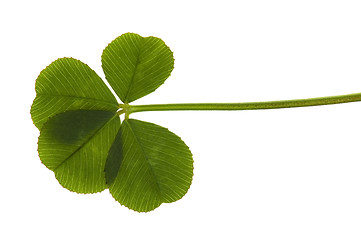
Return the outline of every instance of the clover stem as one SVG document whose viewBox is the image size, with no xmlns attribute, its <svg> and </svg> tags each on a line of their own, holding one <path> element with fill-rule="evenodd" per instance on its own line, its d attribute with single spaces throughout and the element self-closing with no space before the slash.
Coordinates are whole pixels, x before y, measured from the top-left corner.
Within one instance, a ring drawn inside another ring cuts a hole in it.
<svg viewBox="0 0 361 240">
<path fill-rule="evenodd" d="M 167 111 L 208 110 L 224 110 L 228 111 L 239 110 L 246 110 L 269 109 L 288 108 L 301 107 L 314 106 L 336 104 L 361 101 L 361 93 L 356 93 L 354 94 L 332 96 L 316 98 L 301 99 L 276 101 L 254 102 L 232 103 L 191 103 L 169 104 L 162 104 L 140 105 L 128 105 L 127 103 L 125 110 L 126 116 L 132 113 L 138 112 L 151 111 Z"/>
<path fill-rule="evenodd" d="M 118 113 L 117 111 L 118 115 L 124 114 L 123 113 L 125 114 L 125 118 L 124 118 L 125 120 L 129 119 L 130 109 L 130 108 L 129 104 L 125 103 L 126 104 L 119 104 L 120 111 L 119 109 Z"/>
<path fill-rule="evenodd" d="M 119 116 L 123 114 L 124 113 L 126 112 L 122 109 L 121 108 L 118 112 L 117 110 L 117 115 Z"/>
</svg>

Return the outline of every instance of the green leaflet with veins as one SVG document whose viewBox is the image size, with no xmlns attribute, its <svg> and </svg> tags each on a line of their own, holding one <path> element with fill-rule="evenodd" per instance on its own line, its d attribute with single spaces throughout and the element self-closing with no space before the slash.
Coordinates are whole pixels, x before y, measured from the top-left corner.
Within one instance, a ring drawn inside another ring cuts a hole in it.
<svg viewBox="0 0 361 240">
<path fill-rule="evenodd" d="M 40 129 L 45 122 L 51 117 L 55 115 L 66 111 L 83 109 L 90 110 L 103 110 L 116 112 L 118 108 L 118 104 L 116 99 L 101 78 L 87 65 L 78 60 L 71 58 L 60 58 L 52 63 L 41 72 L 37 79 L 35 84 L 36 96 L 31 108 L 31 114 L 34 124 Z"/>
<path fill-rule="evenodd" d="M 101 110 L 76 110 L 62 113 L 50 118 L 44 125 L 40 133 L 38 145 L 39 156 L 44 165 L 54 172 L 57 179 L 62 186 L 72 191 L 80 193 L 93 193 L 102 191 L 107 187 L 105 179 L 104 169 L 109 150 L 113 142 L 120 125 L 120 119 L 115 113 Z"/>
<path fill-rule="evenodd" d="M 164 82 L 170 75 L 174 67 L 174 63 L 173 54 L 161 39 L 154 37 L 148 37 L 144 38 L 137 34 L 131 33 L 126 33 L 117 38 L 108 45 L 104 50 L 102 56 L 102 66 L 107 80 L 123 103 L 129 103 L 146 95 L 152 92 L 164 83 Z"/>
<path fill-rule="evenodd" d="M 183 197 L 189 188 L 192 180 L 193 172 L 193 162 L 192 155 L 189 149 L 179 137 L 165 128 L 154 124 L 133 119 L 124 120 L 120 129 L 121 134 L 118 134 L 118 139 L 112 147 L 112 151 L 121 152 L 121 154 L 109 154 L 108 160 L 114 167 L 119 169 L 117 174 L 109 180 L 109 188 L 110 192 L 117 201 L 131 209 L 141 212 L 146 212 L 154 209 L 162 203 L 168 203 L 173 202 Z M 112 169 L 109 165 L 108 168 Z"/>
</svg>

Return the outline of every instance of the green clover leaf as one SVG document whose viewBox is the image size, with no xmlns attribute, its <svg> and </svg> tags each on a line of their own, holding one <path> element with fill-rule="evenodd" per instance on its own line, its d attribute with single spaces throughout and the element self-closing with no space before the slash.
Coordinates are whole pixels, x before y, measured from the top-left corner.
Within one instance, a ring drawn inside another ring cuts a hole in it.
<svg viewBox="0 0 361 240">
<path fill-rule="evenodd" d="M 35 89 L 37 94 L 31 109 L 31 114 L 34 124 L 40 131 L 38 146 L 39 157 L 43 164 L 55 173 L 55 177 L 63 187 L 78 193 L 96 193 L 108 188 L 115 199 L 129 208 L 141 212 L 151 211 L 163 203 L 173 202 L 183 197 L 191 185 L 193 173 L 193 161 L 191 153 L 188 148 L 178 136 L 166 129 L 157 125 L 132 119 L 127 119 L 121 123 L 119 117 L 125 110 L 118 108 L 123 105 L 118 103 L 106 85 L 96 73 L 85 64 L 72 58 L 61 58 L 52 63 L 42 71 L 36 81 Z M 102 65 L 107 81 L 124 104 L 134 101 L 154 91 L 169 77 L 174 65 L 173 54 L 161 39 L 153 37 L 145 37 L 132 33 L 126 33 L 117 38 L 106 47 L 102 55 Z"/>
<path fill-rule="evenodd" d="M 167 129 L 154 124 L 133 119 L 128 119 L 123 122 L 116 141 L 113 145 L 109 155 L 106 170 L 107 180 L 110 192 L 117 201 L 131 209 L 142 212 L 149 211 L 157 207 L 162 203 L 168 203 L 176 201 L 186 194 L 192 180 L 193 166 L 192 155 L 189 149 L 179 137 Z M 117 174 L 112 173 L 112 169 L 119 169 Z"/>
<path fill-rule="evenodd" d="M 111 92 L 99 76 L 87 65 L 78 60 L 71 58 L 62 58 L 56 60 L 43 70 L 37 78 L 35 87 L 36 93 L 36 97 L 31 108 L 31 115 L 34 123 L 40 130 L 43 124 L 51 117 L 55 115 L 66 111 L 83 109 L 88 110 L 96 110 L 117 111 L 118 107 L 117 101 Z"/>
<path fill-rule="evenodd" d="M 361 93 L 315 98 L 274 101 L 231 103 L 185 103 L 169 104 L 129 105 L 129 103 L 155 91 L 170 75 L 174 66 L 173 54 L 161 39 L 153 37 L 145 37 L 132 33 L 126 33 L 112 41 L 104 50 L 102 56 L 102 65 L 107 81 L 122 102 L 120 105 L 101 78 L 85 64 L 72 58 L 62 58 L 53 62 L 40 73 L 35 86 L 36 96 L 31 108 L 31 114 L 34 124 L 40 131 L 38 146 L 39 157 L 43 164 L 54 172 L 56 178 L 63 187 L 78 193 L 94 193 L 109 188 L 110 193 L 120 204 L 139 212 L 149 212 L 164 203 L 176 202 L 185 195 L 191 185 L 193 174 L 193 161 L 191 151 L 179 137 L 167 129 L 157 125 L 129 118 L 130 113 L 150 111 L 209 110 L 247 110 L 289 108 L 335 104 L 361 101 Z M 126 114 L 123 123 L 118 117 L 122 114 Z"/>
<path fill-rule="evenodd" d="M 102 66 L 107 80 L 123 103 L 129 103 L 150 93 L 157 89 L 170 75 L 174 67 L 174 63 L 173 54 L 161 39 L 154 37 L 150 37 L 144 38 L 137 34 L 128 33 L 120 36 L 110 43 L 104 50 L 102 56 Z"/>
</svg>

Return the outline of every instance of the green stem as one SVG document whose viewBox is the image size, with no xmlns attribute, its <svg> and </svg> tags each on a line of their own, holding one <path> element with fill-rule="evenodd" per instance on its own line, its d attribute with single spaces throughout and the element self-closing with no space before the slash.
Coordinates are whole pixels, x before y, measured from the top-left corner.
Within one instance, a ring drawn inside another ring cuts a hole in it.
<svg viewBox="0 0 361 240">
<path fill-rule="evenodd" d="M 122 105 L 128 114 L 137 112 L 152 111 L 163 111 L 206 110 L 245 110 L 268 109 L 288 108 L 301 107 L 324 105 L 336 104 L 361 101 L 361 93 L 352 94 L 344 95 L 315 98 L 276 101 L 258 102 L 230 103 L 195 103 L 173 104 L 163 104 L 141 105 L 130 105 L 126 104 Z"/>
</svg>

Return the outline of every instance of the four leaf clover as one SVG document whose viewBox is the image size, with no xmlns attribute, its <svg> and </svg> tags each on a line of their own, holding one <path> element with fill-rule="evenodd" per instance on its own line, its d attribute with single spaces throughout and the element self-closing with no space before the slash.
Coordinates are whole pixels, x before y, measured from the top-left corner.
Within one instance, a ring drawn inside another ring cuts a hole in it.
<svg viewBox="0 0 361 240">
<path fill-rule="evenodd" d="M 115 39 L 104 50 L 102 56 L 102 65 L 106 79 L 123 104 L 119 104 L 104 82 L 90 67 L 78 60 L 71 58 L 61 58 L 53 62 L 42 71 L 36 81 L 36 95 L 31 110 L 31 114 L 34 124 L 40 131 L 38 146 L 39 157 L 43 164 L 55 173 L 55 177 L 63 187 L 78 193 L 96 193 L 108 188 L 113 197 L 121 204 L 136 211 L 143 212 L 151 211 L 164 203 L 174 202 L 185 195 L 191 184 L 193 173 L 193 161 L 191 151 L 179 137 L 165 128 L 151 123 L 127 118 L 121 122 L 119 117 L 124 111 L 121 107 L 154 91 L 169 77 L 174 66 L 173 54 L 161 39 L 154 37 L 145 37 L 132 33 L 126 33 Z"/>
</svg>

